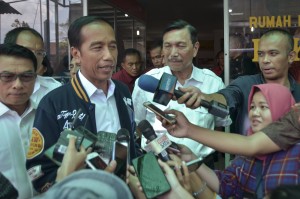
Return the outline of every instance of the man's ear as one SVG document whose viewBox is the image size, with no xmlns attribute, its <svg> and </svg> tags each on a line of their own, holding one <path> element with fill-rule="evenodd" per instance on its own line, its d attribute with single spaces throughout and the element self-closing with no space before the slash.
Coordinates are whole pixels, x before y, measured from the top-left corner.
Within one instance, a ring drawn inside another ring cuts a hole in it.
<svg viewBox="0 0 300 199">
<path fill-rule="evenodd" d="M 290 51 L 288 55 L 288 60 L 289 64 L 292 64 L 296 57 L 296 52 L 294 51 Z"/>
<path fill-rule="evenodd" d="M 198 51 L 200 47 L 200 43 L 198 41 L 194 44 L 193 51 L 194 49 L 193 56 L 196 57 L 198 52 Z"/>
<path fill-rule="evenodd" d="M 80 59 L 81 61 L 80 56 L 81 58 L 81 53 L 79 49 L 74 47 L 71 47 L 70 49 L 72 57 L 75 59 L 75 63 L 79 64 L 81 63 Z"/>
</svg>

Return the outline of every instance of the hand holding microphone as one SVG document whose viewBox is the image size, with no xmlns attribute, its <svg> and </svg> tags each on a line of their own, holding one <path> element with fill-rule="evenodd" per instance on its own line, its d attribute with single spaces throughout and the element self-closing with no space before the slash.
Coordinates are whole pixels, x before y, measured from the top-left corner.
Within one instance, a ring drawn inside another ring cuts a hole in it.
<svg viewBox="0 0 300 199">
<path fill-rule="evenodd" d="M 163 105 L 167 105 L 174 95 L 178 99 L 182 97 L 185 93 L 179 90 L 176 90 L 175 87 L 177 80 L 175 76 L 165 73 L 164 73 L 160 80 L 148 75 L 142 75 L 139 79 L 138 84 L 140 88 L 144 90 L 149 92 L 154 93 L 153 101 Z M 220 103 L 213 100 L 209 102 L 209 101 L 204 100 L 196 96 L 195 97 L 195 92 L 199 96 L 200 90 L 194 87 L 186 89 L 194 94 L 190 97 L 181 99 L 177 102 L 182 103 L 186 103 L 186 99 L 188 101 L 186 105 L 193 108 L 197 108 L 198 104 L 208 109 L 208 112 L 214 115 L 219 117 L 224 118 L 229 114 L 229 108 L 225 105 Z M 191 101 L 192 98 L 196 98 L 195 99 Z"/>
</svg>

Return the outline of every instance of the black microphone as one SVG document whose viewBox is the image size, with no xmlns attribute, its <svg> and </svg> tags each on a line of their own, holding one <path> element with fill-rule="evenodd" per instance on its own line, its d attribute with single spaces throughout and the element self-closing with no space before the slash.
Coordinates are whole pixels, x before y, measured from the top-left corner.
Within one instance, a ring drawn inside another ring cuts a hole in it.
<svg viewBox="0 0 300 199">
<path fill-rule="evenodd" d="M 118 130 L 116 137 L 116 140 L 120 142 L 125 142 L 129 143 L 130 139 L 130 135 L 127 129 L 123 128 L 119 129 L 121 130 Z"/>
<path fill-rule="evenodd" d="M 151 141 L 156 139 L 157 137 L 157 136 L 153 128 L 150 123 L 146 120 L 142 120 L 138 125 L 137 127 L 142 133 L 146 139 Z M 171 160 L 168 154 L 165 150 L 162 150 L 158 155 L 161 160 L 165 162 Z"/>
<path fill-rule="evenodd" d="M 185 94 L 180 90 L 176 90 L 175 87 L 177 79 L 175 76 L 165 73 L 164 73 L 160 80 L 148 75 L 143 75 L 139 77 L 138 84 L 140 88 L 148 92 L 154 93 L 154 97 L 153 101 L 163 105 L 167 105 L 174 95 L 178 98 L 179 98 Z M 225 118 L 228 114 L 229 116 L 229 107 L 223 104 L 213 100 L 211 101 L 210 102 L 202 99 L 200 103 L 200 105 L 208 109 L 208 112 L 213 115 L 218 117 Z M 176 78 L 175 84 L 174 82 L 174 78 Z"/>
</svg>

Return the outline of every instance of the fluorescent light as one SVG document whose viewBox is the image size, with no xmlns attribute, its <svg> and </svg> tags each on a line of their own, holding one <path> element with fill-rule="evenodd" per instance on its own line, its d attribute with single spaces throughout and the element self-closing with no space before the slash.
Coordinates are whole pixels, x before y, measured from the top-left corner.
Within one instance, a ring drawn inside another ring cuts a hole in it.
<svg viewBox="0 0 300 199">
<path fill-rule="evenodd" d="M 125 17 L 128 17 L 128 14 L 125 13 Z"/>
</svg>

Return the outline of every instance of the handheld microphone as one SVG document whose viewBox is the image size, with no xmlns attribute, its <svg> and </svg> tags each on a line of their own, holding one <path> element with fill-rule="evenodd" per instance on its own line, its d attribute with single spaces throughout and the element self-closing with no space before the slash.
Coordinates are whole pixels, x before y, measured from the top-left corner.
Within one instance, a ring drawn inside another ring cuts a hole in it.
<svg viewBox="0 0 300 199">
<path fill-rule="evenodd" d="M 146 120 L 142 120 L 138 125 L 138 127 L 137 127 L 142 133 L 145 137 L 146 139 L 151 141 L 156 139 L 157 137 L 157 136 L 153 128 L 150 123 Z M 161 160 L 165 162 L 171 160 L 168 154 L 165 150 L 162 150 L 158 155 Z"/>
<path fill-rule="evenodd" d="M 162 87 L 160 82 L 167 82 L 164 79 L 168 78 L 173 77 L 171 81 L 167 81 L 170 82 L 174 82 L 173 80 L 175 76 L 168 74 L 169 75 L 164 75 L 168 73 L 164 73 L 160 80 L 148 75 L 143 75 L 139 77 L 139 79 L 138 84 L 140 88 L 148 92 L 155 93 L 155 97 L 158 93 L 165 92 L 166 94 L 166 91 L 161 91 L 161 87 Z M 221 103 L 214 101 L 215 100 L 209 101 L 211 102 L 202 99 L 200 103 L 200 105 L 208 109 L 208 112 L 213 115 L 218 117 L 225 118 L 228 114 L 229 116 L 229 107 Z M 176 87 L 175 86 L 177 80 L 177 78 L 175 82 L 172 87 L 170 84 L 172 83 L 169 83 L 168 87 L 170 88 L 168 94 L 170 95 L 165 95 L 161 94 L 160 96 L 164 96 L 163 100 L 158 100 L 154 97 L 153 101 L 165 105 L 167 105 L 172 98 L 173 95 L 175 95 L 177 99 L 184 95 L 182 91 L 174 89 L 173 90 L 171 89 Z M 163 102 L 165 103 L 160 103 Z"/>
</svg>

